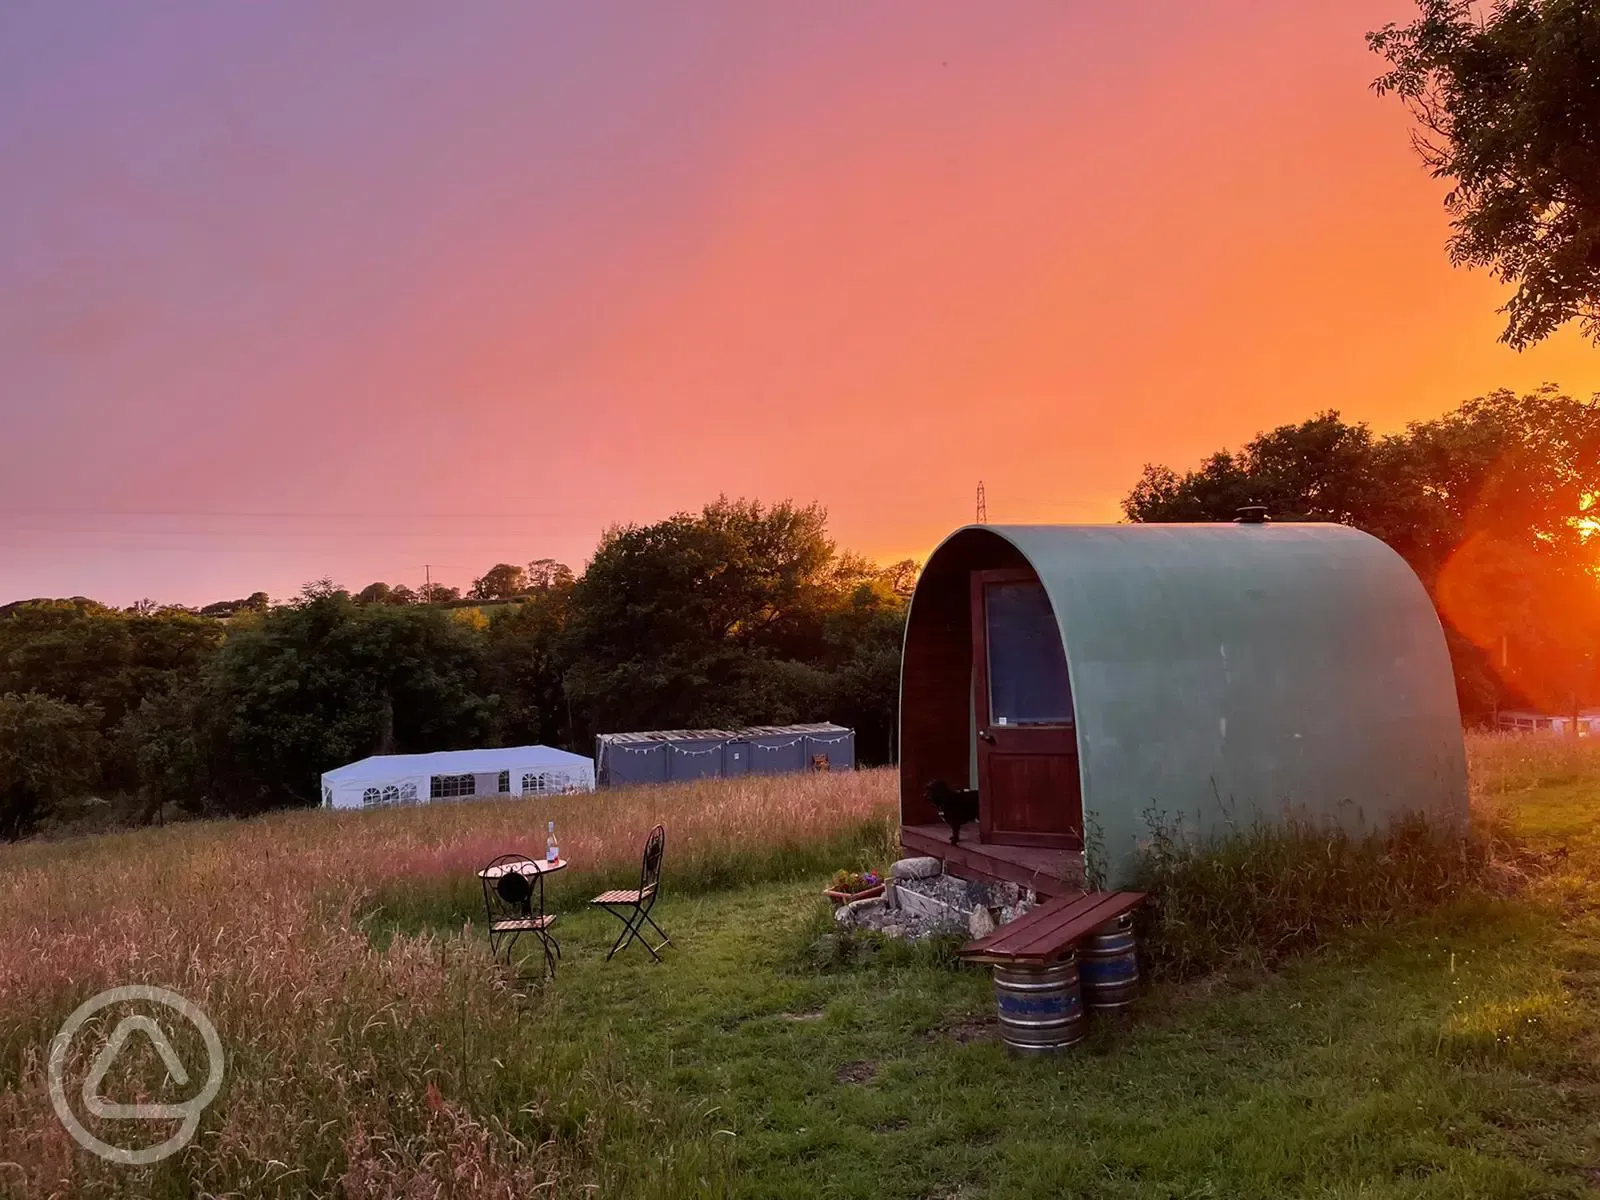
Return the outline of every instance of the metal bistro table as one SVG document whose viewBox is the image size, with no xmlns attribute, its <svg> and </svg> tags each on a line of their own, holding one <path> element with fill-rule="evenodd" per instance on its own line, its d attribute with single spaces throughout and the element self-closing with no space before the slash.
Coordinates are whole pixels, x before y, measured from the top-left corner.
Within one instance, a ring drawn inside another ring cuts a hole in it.
<svg viewBox="0 0 1600 1200">
<path fill-rule="evenodd" d="M 550 931 L 557 918 L 546 911 L 544 877 L 567 867 L 568 861 L 560 858 L 552 862 L 514 853 L 501 856 L 479 872 L 489 924 L 491 954 L 498 956 L 502 949 L 508 966 L 515 942 L 524 933 L 531 933 L 540 939 L 549 972 L 554 974 L 556 960 L 561 954 L 559 943 Z"/>
</svg>

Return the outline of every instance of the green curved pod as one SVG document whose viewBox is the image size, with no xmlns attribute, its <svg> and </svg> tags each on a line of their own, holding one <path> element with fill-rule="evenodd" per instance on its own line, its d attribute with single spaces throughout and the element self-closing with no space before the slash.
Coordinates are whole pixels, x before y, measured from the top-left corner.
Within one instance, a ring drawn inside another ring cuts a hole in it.
<svg viewBox="0 0 1600 1200">
<path fill-rule="evenodd" d="M 1105 887 L 1127 884 L 1153 813 L 1162 823 L 1205 838 L 1260 820 L 1333 820 L 1353 831 L 1381 829 L 1403 814 L 1420 811 L 1435 821 L 1465 822 L 1467 806 L 1465 755 L 1457 698 L 1443 632 L 1430 600 L 1409 566 L 1382 542 L 1357 530 L 1333 524 L 968 526 L 950 535 L 931 555 L 911 602 L 902 665 L 901 712 L 902 812 L 908 815 L 917 807 L 920 764 L 951 763 L 954 741 L 969 762 L 974 742 L 969 668 L 957 668 L 971 645 L 962 617 L 970 570 L 1026 564 L 1045 587 L 1061 634 L 1072 692 L 1089 866 Z"/>
</svg>

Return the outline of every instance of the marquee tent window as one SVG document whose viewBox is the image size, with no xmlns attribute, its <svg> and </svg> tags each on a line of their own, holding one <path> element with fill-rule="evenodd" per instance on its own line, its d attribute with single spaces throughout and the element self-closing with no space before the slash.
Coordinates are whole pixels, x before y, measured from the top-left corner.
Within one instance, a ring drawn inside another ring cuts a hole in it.
<svg viewBox="0 0 1600 1200">
<path fill-rule="evenodd" d="M 572 779 L 566 774 L 561 772 L 540 772 L 536 773 L 523 773 L 521 783 L 521 792 L 523 796 L 558 794 L 575 790 Z"/>
<path fill-rule="evenodd" d="M 365 788 L 362 795 L 362 807 L 366 808 L 396 805 L 407 801 L 407 791 L 409 791 L 409 802 L 414 803 L 416 796 L 415 786 L 408 784 L 404 788 L 391 784 L 382 787 L 374 786 Z"/>
<path fill-rule="evenodd" d="M 430 778 L 430 799 L 440 799 L 470 797 L 476 794 L 475 774 L 467 773 L 455 775 L 435 775 Z"/>
</svg>

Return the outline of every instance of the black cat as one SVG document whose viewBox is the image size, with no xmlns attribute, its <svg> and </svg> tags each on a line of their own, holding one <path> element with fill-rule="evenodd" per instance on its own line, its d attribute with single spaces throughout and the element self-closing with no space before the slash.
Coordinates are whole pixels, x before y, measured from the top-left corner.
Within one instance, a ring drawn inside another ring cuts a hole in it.
<svg viewBox="0 0 1600 1200">
<path fill-rule="evenodd" d="M 925 796 L 938 811 L 941 817 L 952 829 L 951 844 L 958 844 L 960 828 L 963 824 L 977 820 L 979 813 L 979 792 L 975 789 L 954 790 L 940 778 L 925 785 Z"/>
</svg>

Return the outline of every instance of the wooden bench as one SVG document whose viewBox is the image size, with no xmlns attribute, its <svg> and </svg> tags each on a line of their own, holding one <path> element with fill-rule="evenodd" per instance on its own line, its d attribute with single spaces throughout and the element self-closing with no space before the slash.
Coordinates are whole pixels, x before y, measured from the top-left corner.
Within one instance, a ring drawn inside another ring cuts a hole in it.
<svg viewBox="0 0 1600 1200">
<path fill-rule="evenodd" d="M 1100 926 L 1134 909 L 1145 899 L 1145 894 L 1137 892 L 1092 892 L 1052 899 L 983 938 L 968 943 L 958 953 L 971 961 L 994 963 L 1046 963 L 1060 957 L 1073 948 L 1077 941 Z"/>
</svg>

